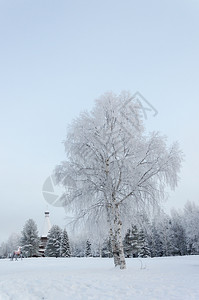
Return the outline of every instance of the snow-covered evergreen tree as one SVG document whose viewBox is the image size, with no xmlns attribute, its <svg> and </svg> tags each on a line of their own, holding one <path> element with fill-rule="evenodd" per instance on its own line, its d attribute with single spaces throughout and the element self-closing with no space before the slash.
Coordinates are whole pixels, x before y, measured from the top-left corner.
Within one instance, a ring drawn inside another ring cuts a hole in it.
<svg viewBox="0 0 199 300">
<path fill-rule="evenodd" d="M 102 247 L 101 252 L 101 256 L 104 257 L 113 257 L 112 249 L 111 244 L 111 243 L 110 239 L 106 239 L 103 244 Z"/>
<path fill-rule="evenodd" d="M 184 209 L 184 226 L 186 234 L 186 240 L 188 254 L 192 254 L 191 255 L 195 254 L 199 254 L 199 208 L 196 204 L 189 201 L 188 201 L 185 206 Z"/>
<path fill-rule="evenodd" d="M 86 247 L 85 256 L 87 257 L 91 257 L 92 255 L 91 248 L 91 244 L 89 240 L 87 240 L 86 243 Z"/>
<path fill-rule="evenodd" d="M 38 255 L 39 245 L 39 239 L 40 241 L 38 234 L 37 226 L 34 220 L 30 219 L 25 223 L 25 224 L 21 234 L 22 234 L 21 241 L 22 250 L 25 255 L 29 257 L 36 256 Z"/>
<path fill-rule="evenodd" d="M 171 220 L 169 216 L 164 213 L 164 212 L 160 211 L 158 215 L 155 216 L 151 223 L 151 235 L 148 239 L 148 243 L 151 254 L 152 257 L 156 256 L 160 257 L 161 256 L 168 256 L 172 255 L 173 250 L 172 239 L 172 231 Z"/>
<path fill-rule="evenodd" d="M 69 257 L 71 256 L 71 252 L 70 247 L 68 235 L 66 229 L 64 229 L 62 233 L 61 240 L 61 257 Z"/>
<path fill-rule="evenodd" d="M 123 242 L 124 248 L 124 252 L 126 257 L 138 257 L 139 255 L 140 250 L 139 233 L 138 229 L 136 225 L 133 225 L 131 229 L 128 230 L 126 234 Z"/>
<path fill-rule="evenodd" d="M 139 236 L 138 241 L 139 247 L 138 256 L 143 258 L 150 257 L 150 252 L 147 239 L 145 235 L 143 230 L 139 231 Z"/>
<path fill-rule="evenodd" d="M 128 229 L 126 234 L 124 238 L 123 244 L 124 248 L 125 257 L 130 258 L 128 257 L 133 257 L 133 238 L 132 231 L 129 229 Z"/>
<path fill-rule="evenodd" d="M 172 233 L 171 237 L 172 245 L 172 255 L 184 255 L 188 254 L 187 251 L 187 246 L 186 241 L 187 241 L 186 237 L 185 224 L 183 224 L 183 215 L 174 210 L 172 210 L 171 213 L 171 227 Z"/>
<path fill-rule="evenodd" d="M 150 226 L 150 233 L 148 235 L 148 243 L 151 257 L 155 257 L 162 256 L 162 244 L 158 230 L 156 224 L 155 220 L 152 220 Z"/>
<path fill-rule="evenodd" d="M 172 255 L 172 248 L 173 250 L 172 241 L 172 233 L 171 222 L 170 217 L 165 214 L 162 214 L 161 218 L 159 221 L 159 225 L 158 223 L 159 229 L 158 227 L 159 235 L 161 240 L 162 246 L 162 256 L 168 256 Z"/>
<path fill-rule="evenodd" d="M 47 238 L 47 242 L 45 252 L 45 256 L 54 257 L 60 257 L 61 253 L 61 245 L 62 231 L 60 227 L 56 225 L 53 225 L 48 234 Z"/>
</svg>

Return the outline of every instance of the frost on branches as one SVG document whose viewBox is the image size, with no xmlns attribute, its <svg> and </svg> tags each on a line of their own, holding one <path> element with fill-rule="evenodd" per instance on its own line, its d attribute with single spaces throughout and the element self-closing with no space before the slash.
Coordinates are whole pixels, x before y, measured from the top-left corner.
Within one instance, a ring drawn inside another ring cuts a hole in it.
<svg viewBox="0 0 199 300">
<path fill-rule="evenodd" d="M 39 245 L 39 238 L 38 233 L 37 226 L 34 220 L 30 219 L 25 223 L 25 224 L 21 234 L 22 234 L 21 240 L 21 244 L 23 251 L 25 254 L 25 255 L 29 257 L 36 256 L 38 255 Z"/>
<path fill-rule="evenodd" d="M 66 229 L 64 229 L 62 233 L 61 240 L 61 250 L 60 248 L 61 253 L 61 257 L 69 257 L 71 256 L 71 252 L 70 247 L 68 235 Z"/>
<path fill-rule="evenodd" d="M 61 255 L 61 245 L 62 235 L 62 231 L 60 227 L 56 225 L 53 225 L 48 234 L 47 239 L 47 243 L 45 251 L 45 256 L 54 257 L 60 257 Z"/>
<path fill-rule="evenodd" d="M 126 268 L 125 258 L 123 248 L 123 233 L 130 225 L 132 221 L 132 217 L 136 212 L 158 204 L 164 197 L 164 189 L 166 185 L 170 186 L 173 190 L 176 187 L 181 164 L 182 156 L 176 143 L 167 148 L 166 138 L 157 133 L 145 134 L 141 114 L 141 108 L 128 93 L 123 93 L 118 96 L 110 93 L 104 95 L 96 101 L 96 105 L 92 111 L 83 113 L 70 125 L 65 143 L 65 148 L 67 156 L 67 160 L 57 167 L 55 171 L 57 182 L 65 187 L 65 192 L 62 197 L 63 203 L 67 210 L 75 214 L 77 221 L 83 219 L 94 228 L 94 224 L 102 228 L 106 224 L 107 235 L 110 237 L 115 266 L 119 266 L 122 269 Z"/>
</svg>

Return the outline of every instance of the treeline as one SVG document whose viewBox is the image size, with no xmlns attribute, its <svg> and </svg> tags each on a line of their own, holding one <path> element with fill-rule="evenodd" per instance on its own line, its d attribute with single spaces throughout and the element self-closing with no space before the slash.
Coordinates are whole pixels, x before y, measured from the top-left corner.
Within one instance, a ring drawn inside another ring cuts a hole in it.
<svg viewBox="0 0 199 300">
<path fill-rule="evenodd" d="M 160 210 L 153 218 L 149 218 L 146 214 L 141 214 L 132 222 L 132 226 L 124 234 L 123 244 L 126 257 L 157 257 L 164 256 L 187 255 L 199 255 L 199 207 L 194 203 L 188 202 L 182 211 L 172 210 L 170 215 Z M 54 225 L 49 232 L 46 246 L 44 252 L 45 256 L 54 257 L 112 257 L 112 252 L 110 240 L 99 237 L 93 233 L 94 238 L 91 239 L 82 235 L 78 238 L 73 236 L 69 238 L 66 229 L 62 230 L 59 226 Z M 19 246 L 21 246 L 24 254 L 28 257 L 40 255 L 39 251 L 41 242 L 38 235 L 37 226 L 34 221 L 30 219 L 26 223 L 22 231 L 21 236 L 14 234 L 10 237 L 6 243 L 2 243 L 1 247 L 0 256 L 4 257 L 8 257 L 11 252 Z"/>
<path fill-rule="evenodd" d="M 187 202 L 183 210 L 183 211 L 172 210 L 170 216 L 163 212 L 159 214 L 159 216 L 154 217 L 151 222 L 143 221 L 141 228 L 145 235 L 145 240 L 147 245 L 150 252 L 151 257 L 163 256 L 186 255 L 195 255 L 199 254 L 199 207 L 195 203 Z"/>
<path fill-rule="evenodd" d="M 123 242 L 125 257 L 154 257 L 182 255 L 199 255 L 199 206 L 191 202 L 187 202 L 183 210 L 179 211 L 173 209 L 169 215 L 162 211 L 160 211 L 150 219 L 146 214 L 139 214 L 132 223 L 132 226 L 125 232 Z M 101 243 L 97 242 L 90 243 L 90 256 L 112 257 L 111 242 L 107 239 Z M 72 248 L 72 255 L 81 257 L 85 256 L 86 241 L 77 241 L 71 244 Z"/>
<path fill-rule="evenodd" d="M 49 232 L 47 237 L 47 241 L 44 253 L 41 252 L 42 246 L 42 242 L 40 237 L 38 233 L 37 226 L 34 220 L 30 219 L 25 223 L 22 231 L 20 235 L 14 233 L 9 237 L 8 241 L 1 244 L 0 251 L 0 258 L 12 257 L 12 252 L 20 248 L 22 253 L 23 257 L 38 257 L 43 255 L 51 257 L 68 257 L 71 255 L 68 235 L 66 229 L 62 230 L 58 225 L 54 225 Z"/>
<path fill-rule="evenodd" d="M 153 257 L 167 256 L 184 255 L 190 255 L 199 254 L 199 206 L 188 201 L 187 203 L 182 211 L 172 210 L 170 215 L 163 212 L 160 212 L 150 220 L 145 216 L 141 214 L 138 224 L 136 224 L 126 233 L 124 241 L 124 248 L 127 256 L 129 255 L 135 257 L 139 256 L 144 257 L 148 256 Z"/>
<path fill-rule="evenodd" d="M 53 225 L 47 237 L 47 242 L 44 254 L 47 257 L 69 257 L 71 256 L 71 252 L 70 247 L 68 235 L 66 229 L 62 230 L 59 226 L 55 225 Z"/>
</svg>

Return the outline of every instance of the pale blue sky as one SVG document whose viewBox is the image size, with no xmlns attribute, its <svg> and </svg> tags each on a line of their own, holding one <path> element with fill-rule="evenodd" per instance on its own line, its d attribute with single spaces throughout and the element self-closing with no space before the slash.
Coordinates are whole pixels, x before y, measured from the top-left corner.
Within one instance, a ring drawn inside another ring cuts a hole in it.
<svg viewBox="0 0 199 300">
<path fill-rule="evenodd" d="M 55 165 L 64 159 L 64 148 L 61 142 L 65 138 L 67 124 L 83 110 L 93 107 L 94 99 L 107 91 L 119 92 L 126 89 L 132 92 L 140 91 L 149 102 L 159 111 L 155 118 L 149 116 L 146 123 L 148 129 L 158 130 L 169 137 L 169 141 L 178 140 L 186 156 L 179 186 L 175 193 L 171 193 L 166 208 L 183 206 L 188 199 L 199 203 L 198 191 L 199 151 L 198 133 L 199 125 L 199 103 L 198 99 L 199 73 L 199 2 L 195 0 L 150 1 L 118 0 L 85 1 L 49 0 L 0 0 L 0 134 L 1 138 L 0 157 L 0 184 L 1 198 L 0 221 L 0 242 L 13 232 L 20 231 L 28 218 L 33 218 L 37 223 L 40 232 L 43 222 L 43 216 L 46 204 L 41 192 L 44 180 L 50 175 Z M 64 227 L 64 213 L 62 209 L 49 206 L 51 222 Z"/>
</svg>

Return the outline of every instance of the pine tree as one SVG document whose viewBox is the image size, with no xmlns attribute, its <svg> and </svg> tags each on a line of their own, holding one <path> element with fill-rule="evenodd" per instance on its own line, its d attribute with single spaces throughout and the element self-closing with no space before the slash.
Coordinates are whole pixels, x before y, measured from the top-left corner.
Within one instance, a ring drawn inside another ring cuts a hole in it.
<svg viewBox="0 0 199 300">
<path fill-rule="evenodd" d="M 133 257 L 133 238 L 132 233 L 130 229 L 128 229 L 123 242 L 124 248 L 125 257 L 130 258 L 128 257 Z"/>
<path fill-rule="evenodd" d="M 103 246 L 101 252 L 101 256 L 104 257 L 109 257 L 109 258 L 113 257 L 113 255 L 112 251 L 110 238 L 108 239 L 106 239 L 103 244 Z"/>
<path fill-rule="evenodd" d="M 150 234 L 148 236 L 148 243 L 151 257 L 155 257 L 162 256 L 162 245 L 158 231 L 156 227 L 156 226 L 154 219 L 150 225 Z"/>
<path fill-rule="evenodd" d="M 56 225 L 53 225 L 49 232 L 49 233 L 47 237 L 47 243 L 45 251 L 45 256 L 54 257 L 60 257 L 61 253 L 61 243 L 62 231 L 60 227 Z"/>
<path fill-rule="evenodd" d="M 185 229 L 183 225 L 183 222 L 182 217 L 179 213 L 174 210 L 171 213 L 172 217 L 171 222 L 171 228 L 172 234 L 171 238 L 172 242 L 172 255 L 185 255 L 187 254 L 186 239 L 186 234 Z"/>
<path fill-rule="evenodd" d="M 159 212 L 159 213 L 153 220 L 151 226 L 151 235 L 148 240 L 149 240 L 149 246 L 151 254 L 152 257 L 157 256 L 155 257 L 168 256 L 173 255 L 172 234 L 172 230 L 171 221 L 170 217 L 163 212 Z"/>
<path fill-rule="evenodd" d="M 61 256 L 64 257 L 69 257 L 71 256 L 71 252 L 70 247 L 68 235 L 66 229 L 64 229 L 62 233 L 61 240 Z"/>
<path fill-rule="evenodd" d="M 87 240 L 86 243 L 86 247 L 85 256 L 87 257 L 91 257 L 92 256 L 91 249 L 91 244 L 89 240 Z"/>
<path fill-rule="evenodd" d="M 139 249 L 138 256 L 144 258 L 151 256 L 150 255 L 150 251 L 148 245 L 148 241 L 147 243 L 146 237 L 143 230 L 142 229 L 139 233 L 138 243 L 139 245 Z"/>
<path fill-rule="evenodd" d="M 138 257 L 139 253 L 140 246 L 139 243 L 139 235 L 138 230 L 136 225 L 135 225 L 130 229 L 128 230 L 123 242 L 124 248 L 124 252 L 126 257 Z"/>
<path fill-rule="evenodd" d="M 165 214 L 163 214 L 158 226 L 159 226 L 159 235 L 161 240 L 162 246 L 162 252 L 163 256 L 168 256 L 172 255 L 172 239 L 171 222 L 170 217 Z"/>
<path fill-rule="evenodd" d="M 198 206 L 194 203 L 188 201 L 185 206 L 184 209 L 184 226 L 186 234 L 186 240 L 187 250 L 188 254 L 193 255 L 198 255 L 199 253 L 199 206 Z"/>
<path fill-rule="evenodd" d="M 39 245 L 39 239 L 37 227 L 37 226 L 33 219 L 29 219 L 25 224 L 23 229 L 22 232 L 21 244 L 23 251 L 29 257 L 36 256 L 38 255 Z"/>
</svg>

